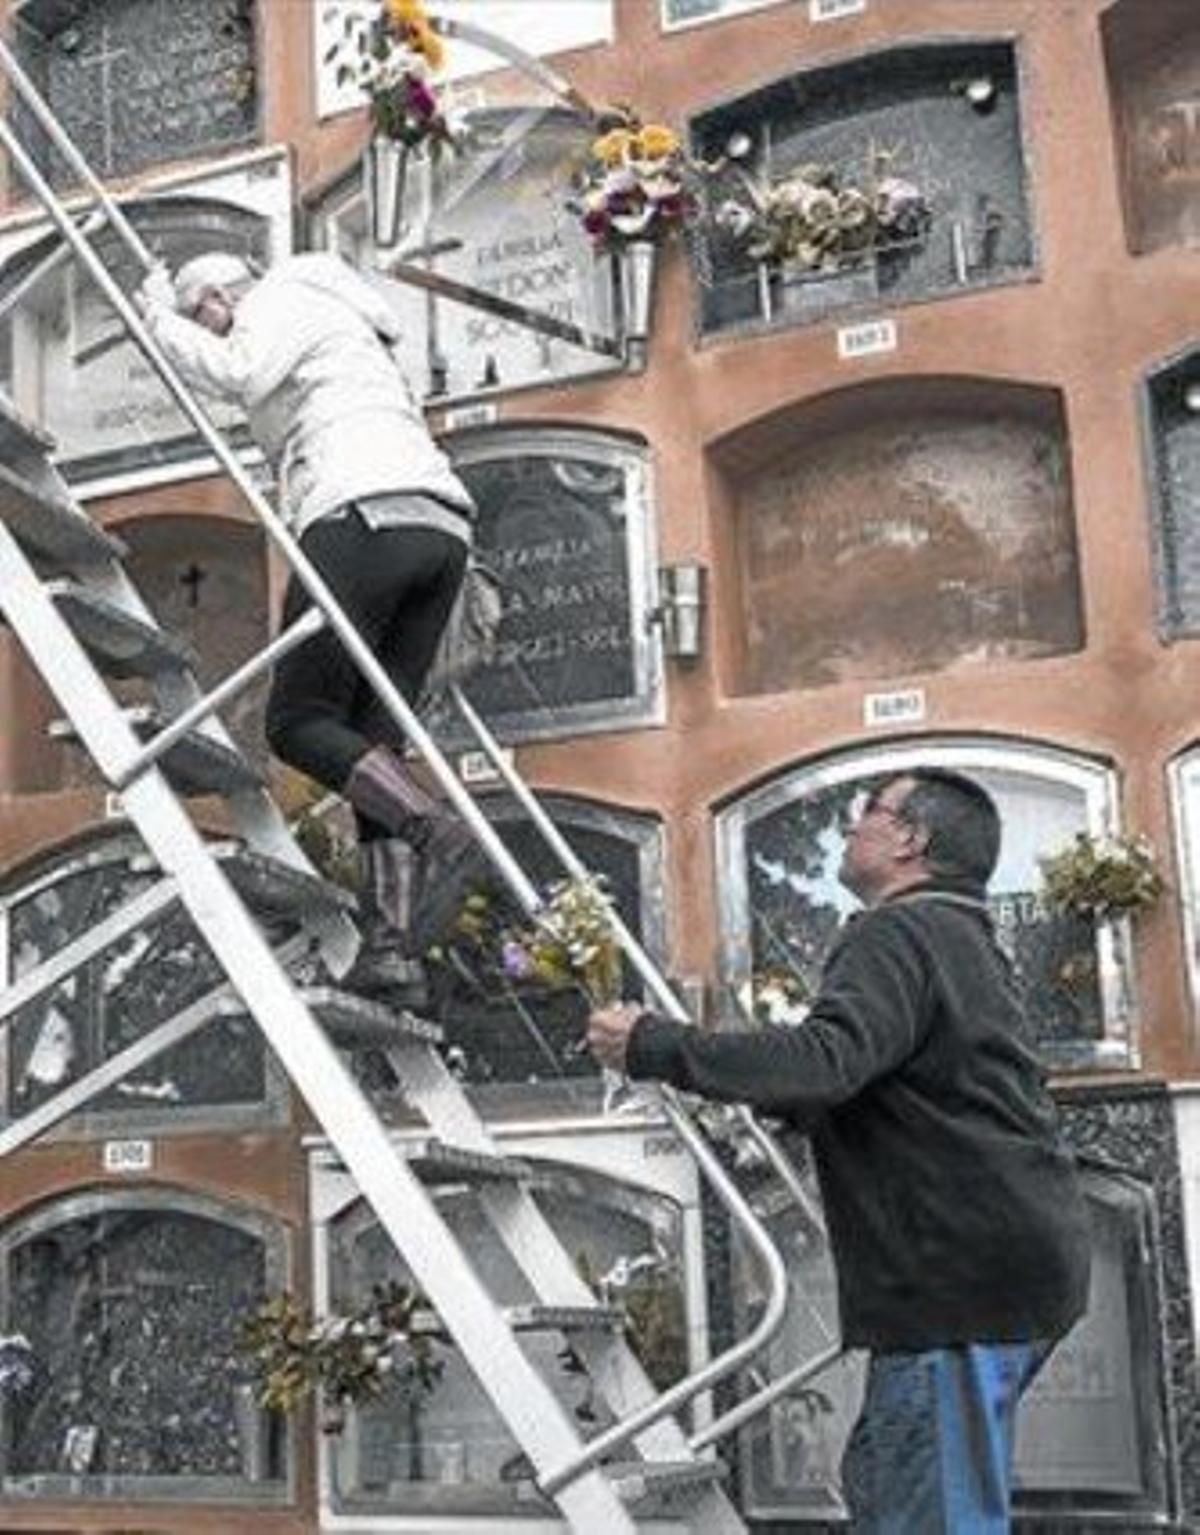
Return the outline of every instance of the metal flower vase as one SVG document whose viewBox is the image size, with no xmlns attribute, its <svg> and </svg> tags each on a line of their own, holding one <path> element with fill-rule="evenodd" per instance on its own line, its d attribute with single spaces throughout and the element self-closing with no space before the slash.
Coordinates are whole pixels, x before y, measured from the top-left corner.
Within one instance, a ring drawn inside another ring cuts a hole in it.
<svg viewBox="0 0 1200 1535">
<path fill-rule="evenodd" d="M 364 157 L 363 174 L 370 210 L 373 243 L 381 249 L 397 245 L 403 225 L 404 196 L 410 146 L 384 136 L 375 136 L 368 144 Z"/>
<path fill-rule="evenodd" d="M 650 329 L 656 257 L 656 244 L 646 239 L 626 242 L 620 250 L 619 261 L 622 331 L 627 361 L 634 366 L 644 366 Z"/>
</svg>

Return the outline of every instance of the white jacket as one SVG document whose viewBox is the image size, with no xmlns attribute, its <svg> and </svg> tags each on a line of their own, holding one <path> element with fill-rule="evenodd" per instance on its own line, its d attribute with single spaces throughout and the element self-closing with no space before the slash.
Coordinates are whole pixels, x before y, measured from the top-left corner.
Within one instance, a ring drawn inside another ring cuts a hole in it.
<svg viewBox="0 0 1200 1535">
<path fill-rule="evenodd" d="M 342 259 L 320 252 L 289 257 L 272 267 L 238 304 L 231 330 L 223 338 L 173 311 L 152 289 L 145 290 L 144 318 L 154 337 L 185 379 L 197 389 L 238 402 L 247 413 L 251 432 L 279 476 L 282 513 L 297 536 L 319 518 L 349 501 L 387 493 L 422 492 L 470 513 L 472 498 L 431 436 L 392 351 L 399 338 L 398 322 L 380 295 Z"/>
</svg>

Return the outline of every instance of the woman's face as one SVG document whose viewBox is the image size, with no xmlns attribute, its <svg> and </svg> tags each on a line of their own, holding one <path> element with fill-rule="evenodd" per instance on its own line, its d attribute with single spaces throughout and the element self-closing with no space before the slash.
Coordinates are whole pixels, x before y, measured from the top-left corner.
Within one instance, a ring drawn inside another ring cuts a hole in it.
<svg viewBox="0 0 1200 1535">
<path fill-rule="evenodd" d="M 191 310 L 190 318 L 219 337 L 227 334 L 233 323 L 236 302 L 227 288 L 215 286 L 203 289 L 198 300 Z"/>
</svg>

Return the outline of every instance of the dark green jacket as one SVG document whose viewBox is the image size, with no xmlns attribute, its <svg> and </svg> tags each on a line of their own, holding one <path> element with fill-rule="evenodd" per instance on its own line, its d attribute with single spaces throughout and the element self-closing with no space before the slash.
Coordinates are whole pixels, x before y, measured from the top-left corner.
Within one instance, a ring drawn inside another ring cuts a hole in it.
<svg viewBox="0 0 1200 1535">
<path fill-rule="evenodd" d="M 1058 1337 L 1086 1305 L 1090 1252 L 1089 1221 L 1071 1158 L 1059 1142 L 1054 1111 L 1036 1058 L 1020 1038 L 1022 1018 L 1011 969 L 997 942 L 980 893 L 931 884 L 857 916 L 845 924 L 831 952 L 811 1014 L 799 1027 L 709 1034 L 648 1014 L 638 1021 L 630 1038 L 629 1073 L 725 1101 L 744 1102 L 806 1130 L 811 1136 L 837 1272 L 844 1343 L 881 1350 L 916 1350 L 958 1343 Z"/>
</svg>

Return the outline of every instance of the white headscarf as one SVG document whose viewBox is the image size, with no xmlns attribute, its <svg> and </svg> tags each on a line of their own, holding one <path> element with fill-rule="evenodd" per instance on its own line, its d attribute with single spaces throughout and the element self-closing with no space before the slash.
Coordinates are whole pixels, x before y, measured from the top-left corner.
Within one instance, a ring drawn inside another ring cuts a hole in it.
<svg viewBox="0 0 1200 1535">
<path fill-rule="evenodd" d="M 193 258 L 186 262 L 175 275 L 173 283 L 175 307 L 179 313 L 190 315 L 195 309 L 204 291 L 213 288 L 232 288 L 256 280 L 259 273 L 248 259 L 231 252 L 210 252 Z"/>
</svg>

